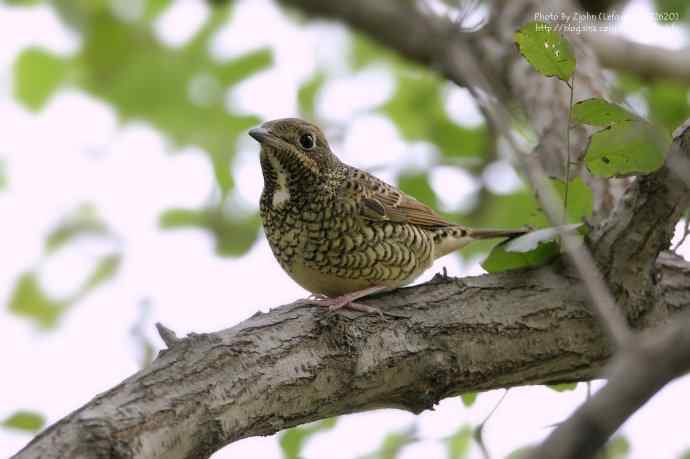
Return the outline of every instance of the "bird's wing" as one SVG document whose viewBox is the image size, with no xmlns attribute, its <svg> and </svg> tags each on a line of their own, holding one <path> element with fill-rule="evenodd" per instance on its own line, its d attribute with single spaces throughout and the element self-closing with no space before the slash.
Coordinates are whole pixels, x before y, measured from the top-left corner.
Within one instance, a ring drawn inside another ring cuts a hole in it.
<svg viewBox="0 0 690 459">
<path fill-rule="evenodd" d="M 389 221 L 397 223 L 407 223 L 429 228 L 447 227 L 453 225 L 438 215 L 429 207 L 403 192 L 368 173 L 360 170 L 355 170 L 352 175 L 352 179 L 361 187 L 360 211 L 363 217 L 376 221 Z"/>
</svg>

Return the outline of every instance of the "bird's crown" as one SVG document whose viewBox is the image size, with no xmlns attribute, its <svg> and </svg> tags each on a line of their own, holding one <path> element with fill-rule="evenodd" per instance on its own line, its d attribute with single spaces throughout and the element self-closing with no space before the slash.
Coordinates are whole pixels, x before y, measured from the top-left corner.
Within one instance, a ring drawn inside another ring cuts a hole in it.
<svg viewBox="0 0 690 459">
<path fill-rule="evenodd" d="M 297 118 L 284 118 L 265 122 L 259 127 L 250 130 L 249 134 L 261 144 L 263 153 L 274 155 L 281 163 L 292 163 L 293 167 L 297 163 L 311 172 L 318 175 L 323 173 L 340 162 L 331 151 L 325 135 L 316 125 Z"/>
</svg>

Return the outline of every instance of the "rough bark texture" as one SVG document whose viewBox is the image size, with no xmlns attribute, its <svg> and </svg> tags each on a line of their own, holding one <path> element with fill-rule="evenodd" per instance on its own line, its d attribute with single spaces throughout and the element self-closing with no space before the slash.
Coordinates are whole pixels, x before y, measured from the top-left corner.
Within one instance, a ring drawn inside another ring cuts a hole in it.
<svg viewBox="0 0 690 459">
<path fill-rule="evenodd" d="M 253 317 L 235 327 L 212 334 L 195 335 L 179 340 L 166 336 L 171 348 L 163 352 L 151 365 L 95 399 L 38 435 L 16 458 L 203 458 L 229 443 L 245 437 L 270 434 L 291 426 L 327 417 L 382 407 L 396 407 L 418 413 L 445 397 L 468 391 L 523 385 L 585 380 L 597 376 L 611 350 L 593 317 L 582 285 L 569 267 L 559 263 L 547 268 L 460 279 L 438 278 L 430 284 L 400 290 L 368 300 L 371 305 L 410 316 L 384 319 L 348 312 L 333 314 L 310 307 L 287 305 Z M 617 299 L 640 329 L 667 324 L 678 311 L 690 309 L 690 264 L 678 257 L 660 252 L 667 247 L 673 227 L 688 204 L 689 187 L 676 173 L 687 169 L 690 131 L 685 127 L 677 132 L 666 167 L 630 186 L 616 211 L 592 230 L 590 245 Z M 489 75 L 503 75 L 496 91 L 527 108 L 543 145 L 549 144 L 557 152 L 563 152 L 563 90 L 521 69 L 512 42 L 513 21 L 530 15 L 542 2 L 509 2 L 515 13 L 500 16 L 509 25 L 459 37 L 447 21 L 423 16 L 413 2 L 396 0 L 354 1 L 286 0 L 282 1 L 311 13 L 343 20 L 410 58 L 437 70 L 450 79 L 464 85 L 454 46 L 470 46 L 484 57 Z M 598 94 L 598 64 L 584 50 L 582 56 L 584 71 L 581 97 Z M 606 187 L 595 189 L 605 216 L 614 202 Z M 575 135 L 575 144 L 580 146 L 586 136 Z"/>
<path fill-rule="evenodd" d="M 580 381 L 595 377 L 608 357 L 608 347 L 589 310 L 582 285 L 565 270 L 555 274 L 550 267 L 536 270 L 505 273 L 462 279 L 438 279 L 430 284 L 403 289 L 369 301 L 372 305 L 410 316 L 393 320 L 347 312 L 333 314 L 310 307 L 286 305 L 256 316 L 232 328 L 216 333 L 189 336 L 162 353 L 151 366 L 139 372 L 42 433 L 14 458 L 204 458 L 228 443 L 250 436 L 271 434 L 282 429 L 323 418 L 381 407 L 395 407 L 418 413 L 444 398 L 464 392 L 520 385 Z M 657 262 L 663 295 L 654 307 L 654 323 L 666 322 L 674 312 L 690 308 L 690 266 L 677 257 L 667 256 Z"/>
</svg>

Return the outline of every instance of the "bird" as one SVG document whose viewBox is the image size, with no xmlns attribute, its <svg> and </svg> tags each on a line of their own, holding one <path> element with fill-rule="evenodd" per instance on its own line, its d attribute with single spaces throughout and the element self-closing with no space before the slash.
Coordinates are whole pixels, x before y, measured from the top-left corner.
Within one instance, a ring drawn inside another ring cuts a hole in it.
<svg viewBox="0 0 690 459">
<path fill-rule="evenodd" d="M 298 118 L 283 118 L 265 122 L 247 133 L 260 144 L 260 162 L 264 184 L 260 199 L 260 214 L 266 236 L 273 254 L 285 272 L 311 295 L 300 301 L 336 310 L 344 307 L 362 312 L 382 314 L 380 310 L 357 301 L 368 295 L 397 288 L 411 283 L 430 267 L 436 259 L 462 248 L 473 241 L 492 238 L 512 238 L 525 234 L 530 229 L 474 229 L 449 222 L 420 201 L 367 172 L 344 163 L 333 152 L 322 130 L 314 124 Z"/>
</svg>

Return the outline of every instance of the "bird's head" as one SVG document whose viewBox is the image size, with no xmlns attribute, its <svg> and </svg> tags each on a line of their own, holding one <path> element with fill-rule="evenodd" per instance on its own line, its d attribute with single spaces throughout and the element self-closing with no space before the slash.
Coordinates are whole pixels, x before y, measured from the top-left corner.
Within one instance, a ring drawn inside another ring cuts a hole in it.
<svg viewBox="0 0 690 459">
<path fill-rule="evenodd" d="M 265 122 L 261 126 L 250 130 L 248 134 L 261 144 L 261 163 L 264 179 L 264 193 L 273 207 L 279 206 L 284 204 L 301 191 L 305 191 L 326 180 L 330 172 L 341 163 L 331 151 L 323 132 L 316 126 L 303 120 L 294 118 L 286 118 Z"/>
</svg>

